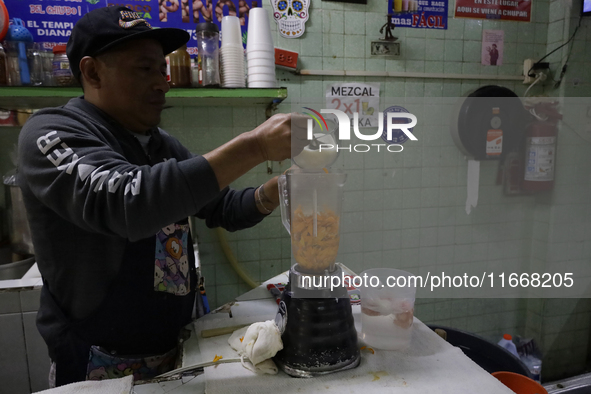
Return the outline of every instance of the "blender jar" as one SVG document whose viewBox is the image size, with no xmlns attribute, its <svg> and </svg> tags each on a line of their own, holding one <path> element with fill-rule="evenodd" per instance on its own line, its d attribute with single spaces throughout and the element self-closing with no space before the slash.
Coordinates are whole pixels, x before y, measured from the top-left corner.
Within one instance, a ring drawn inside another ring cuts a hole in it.
<svg viewBox="0 0 591 394">
<path fill-rule="evenodd" d="M 334 271 L 334 265 L 337 256 L 340 239 L 340 234 L 339 230 L 343 196 L 343 189 L 346 179 L 346 174 L 340 171 L 324 172 L 315 172 L 297 169 L 292 169 L 279 178 L 279 185 L 282 221 L 291 235 L 292 250 L 297 272 L 315 274 Z"/>
</svg>

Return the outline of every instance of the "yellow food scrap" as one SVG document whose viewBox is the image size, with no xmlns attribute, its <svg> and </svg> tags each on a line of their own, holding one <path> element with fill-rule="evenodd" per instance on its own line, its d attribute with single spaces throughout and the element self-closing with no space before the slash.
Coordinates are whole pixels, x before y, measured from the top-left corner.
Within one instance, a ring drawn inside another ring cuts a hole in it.
<svg viewBox="0 0 591 394">
<path fill-rule="evenodd" d="M 329 267 L 336 259 L 340 239 L 339 234 L 339 217 L 331 209 L 325 209 L 317 214 L 316 219 L 316 236 L 314 236 L 314 219 L 313 215 L 305 215 L 301 206 L 298 206 L 293 215 L 291 226 L 292 245 L 294 256 L 300 267 L 307 271 L 320 273 Z"/>
<path fill-rule="evenodd" d="M 361 350 L 363 350 L 367 349 L 369 351 L 373 354 L 375 354 L 374 348 L 373 350 L 372 348 L 365 346 L 364 346 L 359 349 Z"/>
<path fill-rule="evenodd" d="M 217 353 L 213 360 L 214 363 L 219 361 L 219 360 L 223 359 L 223 356 L 218 356 Z"/>
<path fill-rule="evenodd" d="M 240 338 L 240 342 L 243 342 L 244 336 Z"/>
<path fill-rule="evenodd" d="M 323 168 L 324 172 L 328 174 L 330 172 L 325 168 Z"/>
</svg>

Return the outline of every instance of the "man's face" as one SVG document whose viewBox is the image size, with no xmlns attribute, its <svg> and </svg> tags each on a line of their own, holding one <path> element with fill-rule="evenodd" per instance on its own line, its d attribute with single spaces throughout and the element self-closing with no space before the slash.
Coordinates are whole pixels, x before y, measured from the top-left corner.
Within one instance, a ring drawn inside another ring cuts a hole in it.
<svg viewBox="0 0 591 394">
<path fill-rule="evenodd" d="M 129 130 L 138 133 L 143 133 L 160 123 L 160 117 L 165 101 L 165 93 L 170 89 L 166 80 L 166 63 L 162 47 L 158 41 L 149 39 L 128 41 L 103 55 L 98 56 L 99 64 L 100 88 L 98 92 L 99 98 L 98 106 Z"/>
</svg>

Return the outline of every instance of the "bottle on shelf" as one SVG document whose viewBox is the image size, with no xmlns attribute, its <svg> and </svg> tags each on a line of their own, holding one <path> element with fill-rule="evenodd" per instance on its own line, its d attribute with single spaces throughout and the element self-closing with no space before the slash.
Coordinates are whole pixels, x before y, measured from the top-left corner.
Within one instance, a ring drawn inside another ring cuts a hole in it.
<svg viewBox="0 0 591 394">
<path fill-rule="evenodd" d="M 167 55 L 167 78 L 168 82 L 171 87 L 191 87 L 191 61 L 189 53 L 187 51 L 187 46 L 185 45 Z"/>
</svg>

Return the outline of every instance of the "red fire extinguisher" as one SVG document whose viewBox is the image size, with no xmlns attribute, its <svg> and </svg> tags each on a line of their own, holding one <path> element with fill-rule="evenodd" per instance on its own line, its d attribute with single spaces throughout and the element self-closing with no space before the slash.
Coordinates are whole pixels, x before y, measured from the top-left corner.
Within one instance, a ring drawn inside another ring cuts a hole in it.
<svg viewBox="0 0 591 394">
<path fill-rule="evenodd" d="M 532 112 L 536 118 L 527 127 L 525 139 L 524 176 L 522 186 L 523 191 L 530 192 L 535 192 L 552 190 L 554 185 L 555 175 L 557 131 L 557 123 L 563 116 L 556 110 L 556 103 L 543 103 L 536 106 Z"/>
</svg>

